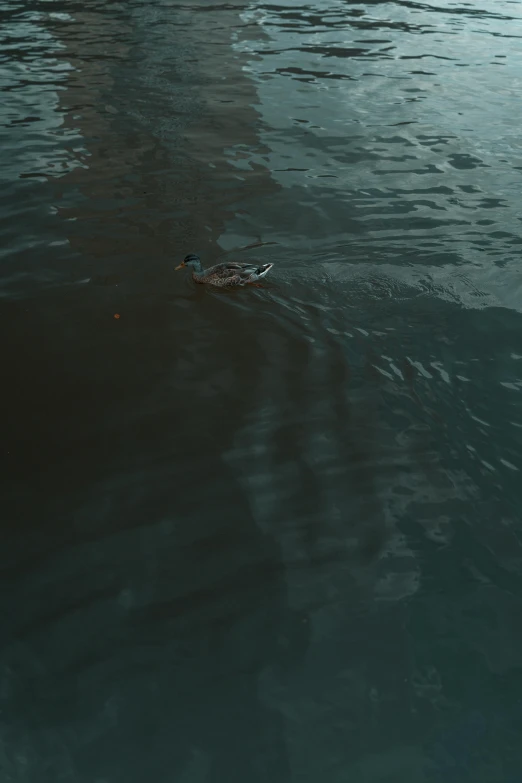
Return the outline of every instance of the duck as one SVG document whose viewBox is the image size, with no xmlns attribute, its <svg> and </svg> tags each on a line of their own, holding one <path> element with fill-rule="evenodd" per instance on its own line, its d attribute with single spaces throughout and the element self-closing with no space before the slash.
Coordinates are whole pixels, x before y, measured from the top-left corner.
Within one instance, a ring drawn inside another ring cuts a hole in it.
<svg viewBox="0 0 522 783">
<path fill-rule="evenodd" d="M 254 285 L 259 286 L 259 280 L 265 277 L 272 267 L 274 263 L 268 263 L 260 265 L 251 263 L 227 262 L 218 264 L 207 269 L 203 268 L 200 256 L 190 252 L 175 269 L 176 271 L 186 267 L 191 268 L 193 280 L 197 283 L 206 284 L 221 287 L 234 287 L 248 285 Z"/>
</svg>

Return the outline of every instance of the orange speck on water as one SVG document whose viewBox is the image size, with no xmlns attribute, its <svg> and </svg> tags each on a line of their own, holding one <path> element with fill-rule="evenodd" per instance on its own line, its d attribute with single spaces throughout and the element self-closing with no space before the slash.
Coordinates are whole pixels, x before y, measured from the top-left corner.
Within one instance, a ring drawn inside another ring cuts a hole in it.
<svg viewBox="0 0 522 783">
<path fill-rule="evenodd" d="M 120 318 L 120 314 L 119 313 L 115 313 L 117 314 L 114 314 L 114 319 L 118 319 Z"/>
</svg>

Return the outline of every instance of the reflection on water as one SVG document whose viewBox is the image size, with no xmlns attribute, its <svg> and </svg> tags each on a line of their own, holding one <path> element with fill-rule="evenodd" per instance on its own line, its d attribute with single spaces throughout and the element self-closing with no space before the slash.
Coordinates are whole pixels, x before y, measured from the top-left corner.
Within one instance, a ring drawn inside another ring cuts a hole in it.
<svg viewBox="0 0 522 783">
<path fill-rule="evenodd" d="M 519 140 L 522 18 L 519 3 L 325 2 L 126 2 L 0 1 L 0 139 L 3 151 L 0 308 L 3 339 L 3 620 L 0 763 L 5 781 L 240 783 L 255 781 L 481 782 L 518 780 L 522 720 L 520 466 L 521 312 L 519 191 L 522 160 Z M 265 288 L 228 293 L 195 286 L 172 268 L 188 251 L 198 251 L 208 265 L 223 256 L 276 262 Z"/>
</svg>

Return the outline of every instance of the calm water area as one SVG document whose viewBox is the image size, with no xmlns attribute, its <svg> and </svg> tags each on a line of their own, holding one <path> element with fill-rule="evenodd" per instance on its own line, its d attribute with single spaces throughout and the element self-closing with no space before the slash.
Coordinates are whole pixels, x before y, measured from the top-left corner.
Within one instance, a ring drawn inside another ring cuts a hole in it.
<svg viewBox="0 0 522 783">
<path fill-rule="evenodd" d="M 0 783 L 519 783 L 522 778 L 522 6 L 521 0 L 360 0 L 184 0 L 0 0 L 0 292 L 2 436 L 0 442 Z M 197 285 L 176 266 L 188 252 L 199 252 L 205 265 L 231 259 L 275 264 L 263 287 L 225 291 Z"/>
</svg>

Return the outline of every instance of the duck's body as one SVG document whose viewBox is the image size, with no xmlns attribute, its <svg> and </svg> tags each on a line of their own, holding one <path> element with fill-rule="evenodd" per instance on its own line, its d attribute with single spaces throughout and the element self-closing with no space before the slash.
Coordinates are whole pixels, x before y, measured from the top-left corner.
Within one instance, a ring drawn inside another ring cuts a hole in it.
<svg viewBox="0 0 522 783">
<path fill-rule="evenodd" d="M 176 268 L 176 270 L 186 267 L 191 267 L 194 281 L 203 284 L 209 284 L 220 287 L 233 287 L 256 284 L 267 274 L 272 267 L 272 263 L 260 265 L 249 263 L 229 262 L 218 264 L 204 270 L 199 256 L 190 253 Z"/>
</svg>

